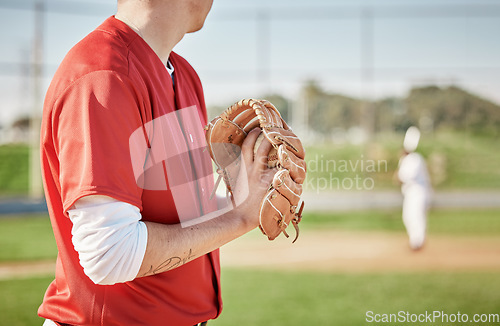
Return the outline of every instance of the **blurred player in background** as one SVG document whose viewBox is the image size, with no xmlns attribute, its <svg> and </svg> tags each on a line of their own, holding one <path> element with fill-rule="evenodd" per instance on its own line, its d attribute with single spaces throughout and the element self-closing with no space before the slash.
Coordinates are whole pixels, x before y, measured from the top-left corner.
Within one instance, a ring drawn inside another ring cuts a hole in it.
<svg viewBox="0 0 500 326">
<path fill-rule="evenodd" d="M 401 183 L 401 189 L 404 197 L 402 213 L 403 219 L 409 238 L 409 245 L 414 250 L 418 250 L 423 246 L 426 237 L 427 217 L 427 213 L 431 198 L 432 189 L 428 172 L 424 158 L 419 153 L 415 152 L 420 139 L 420 130 L 413 126 L 407 130 L 403 144 L 403 153 L 398 166 L 397 176 Z"/>
</svg>

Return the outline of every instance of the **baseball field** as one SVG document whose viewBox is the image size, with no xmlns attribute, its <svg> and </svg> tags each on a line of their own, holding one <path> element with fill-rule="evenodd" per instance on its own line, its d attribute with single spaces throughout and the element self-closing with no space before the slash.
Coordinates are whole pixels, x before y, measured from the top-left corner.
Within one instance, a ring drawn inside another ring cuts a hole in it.
<svg viewBox="0 0 500 326">
<path fill-rule="evenodd" d="M 476 314 L 484 319 L 500 315 L 500 208 L 441 209 L 433 208 L 429 213 L 428 240 L 422 251 L 412 252 L 409 248 L 399 209 L 318 213 L 309 205 L 301 225 L 301 234 L 295 245 L 283 237 L 269 243 L 257 230 L 222 248 L 222 283 L 224 306 L 222 314 L 212 325 L 451 325 L 499 325 L 500 321 L 470 323 Z M 42 320 L 35 314 L 46 288 L 53 278 L 56 247 L 47 215 L 29 215 L 1 216 L 0 224 L 0 325 L 42 325 Z M 433 140 L 422 144 L 422 151 L 431 166 L 436 191 L 485 190 L 498 190 L 499 180 L 498 166 L 500 151 L 491 151 L 499 145 L 494 139 L 442 133 L 435 135 Z M 308 179 L 327 180 L 333 175 L 343 180 L 354 180 L 359 175 L 365 180 L 374 179 L 375 190 L 397 189 L 391 178 L 397 165 L 399 139 L 380 140 L 370 151 L 355 145 L 332 144 L 327 148 L 316 147 L 308 149 L 310 157 Z M 0 189 L 4 194 L 13 195 L 27 192 L 27 147 L 3 145 L 0 149 Z M 383 163 L 374 172 L 367 167 L 371 162 Z M 438 318 L 430 319 L 431 315 L 447 315 L 448 319 Z M 425 317 L 422 323 L 411 321 L 417 317 Z M 463 323 L 464 314 L 470 319 Z"/>
<path fill-rule="evenodd" d="M 219 319 L 209 323 L 215 325 L 405 325 L 462 325 L 452 318 L 472 318 L 476 315 L 485 318 L 494 318 L 500 314 L 500 209 L 448 210 L 433 209 L 429 217 L 429 236 L 426 246 L 420 252 L 412 252 L 407 245 L 407 238 L 397 210 L 346 212 L 308 214 L 304 217 L 299 240 L 294 244 L 284 237 L 272 242 L 267 241 L 257 230 L 222 248 L 222 272 L 224 310 Z M 47 216 L 31 216 L 0 218 L 0 313 L 2 325 L 41 325 L 42 320 L 36 316 L 36 310 L 41 301 L 45 288 L 52 279 L 56 249 Z M 432 314 L 447 315 L 448 321 L 438 318 L 429 322 Z M 428 318 L 422 323 L 412 323 L 411 318 L 424 317 Z M 494 325 L 498 322 L 475 323 L 481 325 Z M 394 322 L 379 322 L 392 317 Z"/>
</svg>

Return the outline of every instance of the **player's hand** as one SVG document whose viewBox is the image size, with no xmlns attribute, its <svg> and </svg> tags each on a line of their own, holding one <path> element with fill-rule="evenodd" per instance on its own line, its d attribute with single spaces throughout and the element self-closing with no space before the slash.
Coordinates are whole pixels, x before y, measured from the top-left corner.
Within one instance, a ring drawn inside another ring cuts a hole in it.
<svg viewBox="0 0 500 326">
<path fill-rule="evenodd" d="M 234 187 L 234 194 L 237 207 L 241 210 L 242 216 L 252 229 L 259 225 L 259 210 L 262 201 L 272 181 L 277 169 L 269 169 L 267 165 L 268 154 L 272 147 L 271 143 L 267 140 L 263 140 L 254 156 L 254 148 L 257 138 L 261 130 L 257 128 L 249 132 L 242 145 L 241 159 L 239 172 Z"/>
</svg>

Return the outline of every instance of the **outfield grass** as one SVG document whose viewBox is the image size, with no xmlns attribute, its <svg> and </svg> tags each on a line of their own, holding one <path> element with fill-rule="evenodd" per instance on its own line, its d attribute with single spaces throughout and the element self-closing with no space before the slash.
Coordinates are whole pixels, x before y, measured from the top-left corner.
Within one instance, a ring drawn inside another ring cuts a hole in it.
<svg viewBox="0 0 500 326">
<path fill-rule="evenodd" d="M 428 232 L 432 234 L 467 235 L 500 235 L 500 209 L 433 209 L 429 211 L 428 220 Z M 301 223 L 301 227 L 308 228 L 326 228 L 352 230 L 356 230 L 399 231 L 404 231 L 404 226 L 402 222 L 401 210 L 395 209 L 389 210 L 358 211 L 348 212 L 312 213 L 305 214 Z"/>
<path fill-rule="evenodd" d="M 460 189 L 500 189 L 500 183 L 500 143 L 497 139 L 452 132 L 441 132 L 436 134 L 423 135 L 418 150 L 426 159 L 429 171 L 435 188 L 439 190 Z M 308 179 L 312 178 L 329 180 L 333 179 L 334 190 L 364 190 L 362 189 L 342 189 L 342 180 L 358 178 L 364 179 L 369 178 L 373 179 L 375 189 L 396 189 L 393 179 L 394 173 L 397 169 L 402 143 L 403 135 L 393 134 L 377 135 L 370 144 L 362 145 L 324 143 L 307 147 Z M 339 183 L 341 188 L 336 188 Z"/>
<path fill-rule="evenodd" d="M 380 314 L 396 314 L 401 311 L 417 314 L 435 311 L 443 311 L 448 314 L 465 313 L 469 314 L 498 313 L 498 293 L 500 293 L 500 276 L 496 273 L 433 273 L 339 274 L 260 271 L 247 271 L 235 269 L 224 269 L 222 275 L 222 285 L 224 309 L 219 319 L 208 324 L 217 326 L 294 325 L 322 325 L 349 326 L 370 325 L 365 320 L 367 310 Z M 36 312 L 51 278 L 32 278 L 34 279 L 0 281 L 0 313 L 2 325 L 41 325 L 41 319 L 36 316 Z M 425 325 L 452 325 L 453 323 L 439 323 L 425 323 Z M 394 322 L 386 325 L 396 325 Z"/>
<path fill-rule="evenodd" d="M 370 324 L 365 321 L 366 311 L 372 311 L 379 314 L 396 314 L 401 311 L 417 314 L 437 310 L 452 314 L 459 312 L 468 314 L 499 313 L 500 274 L 493 272 L 445 272 L 399 273 L 392 272 L 360 274 L 313 272 L 247 270 L 231 268 L 225 268 L 222 273 L 224 308 L 222 316 L 209 324 L 220 326 L 229 325 L 338 325 L 345 326 Z M 45 259 L 55 257 L 56 249 L 48 216 L 29 216 L 22 218 L 0 218 L 0 261 Z M 53 277 L 0 280 L 0 325 L 41 325 L 41 319 L 35 315 L 47 287 Z M 432 210 L 430 216 L 430 232 L 457 235 L 477 235 L 494 236 L 500 233 L 500 210 Z M 307 214 L 303 221 L 304 233 L 319 228 L 331 228 L 353 230 L 371 230 L 404 232 L 399 210 L 384 211 L 319 214 Z M 452 323 L 428 323 L 425 325 L 452 325 Z"/>
<path fill-rule="evenodd" d="M 49 218 L 47 214 L 31 214 L 27 215 L 18 215 L 0 218 L 0 262 L 5 261 L 23 261 L 49 259 L 55 258 L 57 253 L 57 249 Z"/>
<path fill-rule="evenodd" d="M 0 194 L 7 194 L 11 195 L 24 194 L 28 193 L 29 163 L 29 147 L 26 145 L 2 145 L 0 148 Z"/>
<path fill-rule="evenodd" d="M 44 277 L 42 278 L 3 280 L 0 281 L 0 325 L 19 326 L 41 326 L 43 323 L 43 319 L 37 316 L 37 310 L 42 301 L 45 291 L 54 277 Z"/>
<path fill-rule="evenodd" d="M 367 325 L 365 315 L 368 310 L 380 314 L 406 311 L 415 314 L 436 310 L 452 313 L 498 313 L 498 294 L 500 290 L 500 276 L 496 273 L 470 273 L 370 274 L 335 274 L 226 270 L 223 274 L 223 298 L 225 302 L 225 309 L 219 320 L 212 324 L 219 326 L 232 325 L 328 325 L 354 326 Z M 451 323 L 437 323 L 433 325 L 451 325 Z"/>
</svg>

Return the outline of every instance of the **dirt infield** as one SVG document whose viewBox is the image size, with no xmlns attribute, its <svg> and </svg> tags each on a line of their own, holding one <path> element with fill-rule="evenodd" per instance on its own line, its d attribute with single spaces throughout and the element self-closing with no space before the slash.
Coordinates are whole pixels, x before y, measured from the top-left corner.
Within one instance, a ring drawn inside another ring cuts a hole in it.
<svg viewBox="0 0 500 326">
<path fill-rule="evenodd" d="M 55 269 L 55 261 L 51 260 L 45 261 L 23 262 L 1 263 L 0 266 L 0 280 L 6 280 L 16 278 L 26 278 L 30 277 L 41 276 L 54 275 Z"/>
<path fill-rule="evenodd" d="M 416 252 L 409 249 L 406 235 L 398 232 L 365 232 L 333 231 L 329 230 L 321 231 L 313 231 L 305 230 L 295 244 L 283 237 L 272 242 L 267 241 L 259 232 L 253 232 L 221 248 L 222 266 L 300 270 L 306 270 L 332 272 L 372 272 L 395 271 L 440 271 L 493 270 L 500 271 L 500 238 L 496 237 L 430 236 L 424 248 Z"/>
<path fill-rule="evenodd" d="M 271 269 L 278 270 L 302 270 L 332 272 L 352 272 L 361 273 L 365 272 L 446 271 L 500 271 L 500 238 L 492 236 L 485 237 L 451 236 L 431 235 L 423 249 L 417 252 L 411 251 L 407 244 L 407 236 L 403 233 L 393 232 L 312 230 L 304 230 L 295 245 L 283 236 L 272 242 L 268 241 L 259 231 L 255 230 L 241 238 L 221 248 L 221 263 L 223 267 Z M 54 275 L 55 261 L 41 261 L 39 262 L 22 262 L 0 264 L 0 279 L 18 278 L 47 275 Z"/>
</svg>

